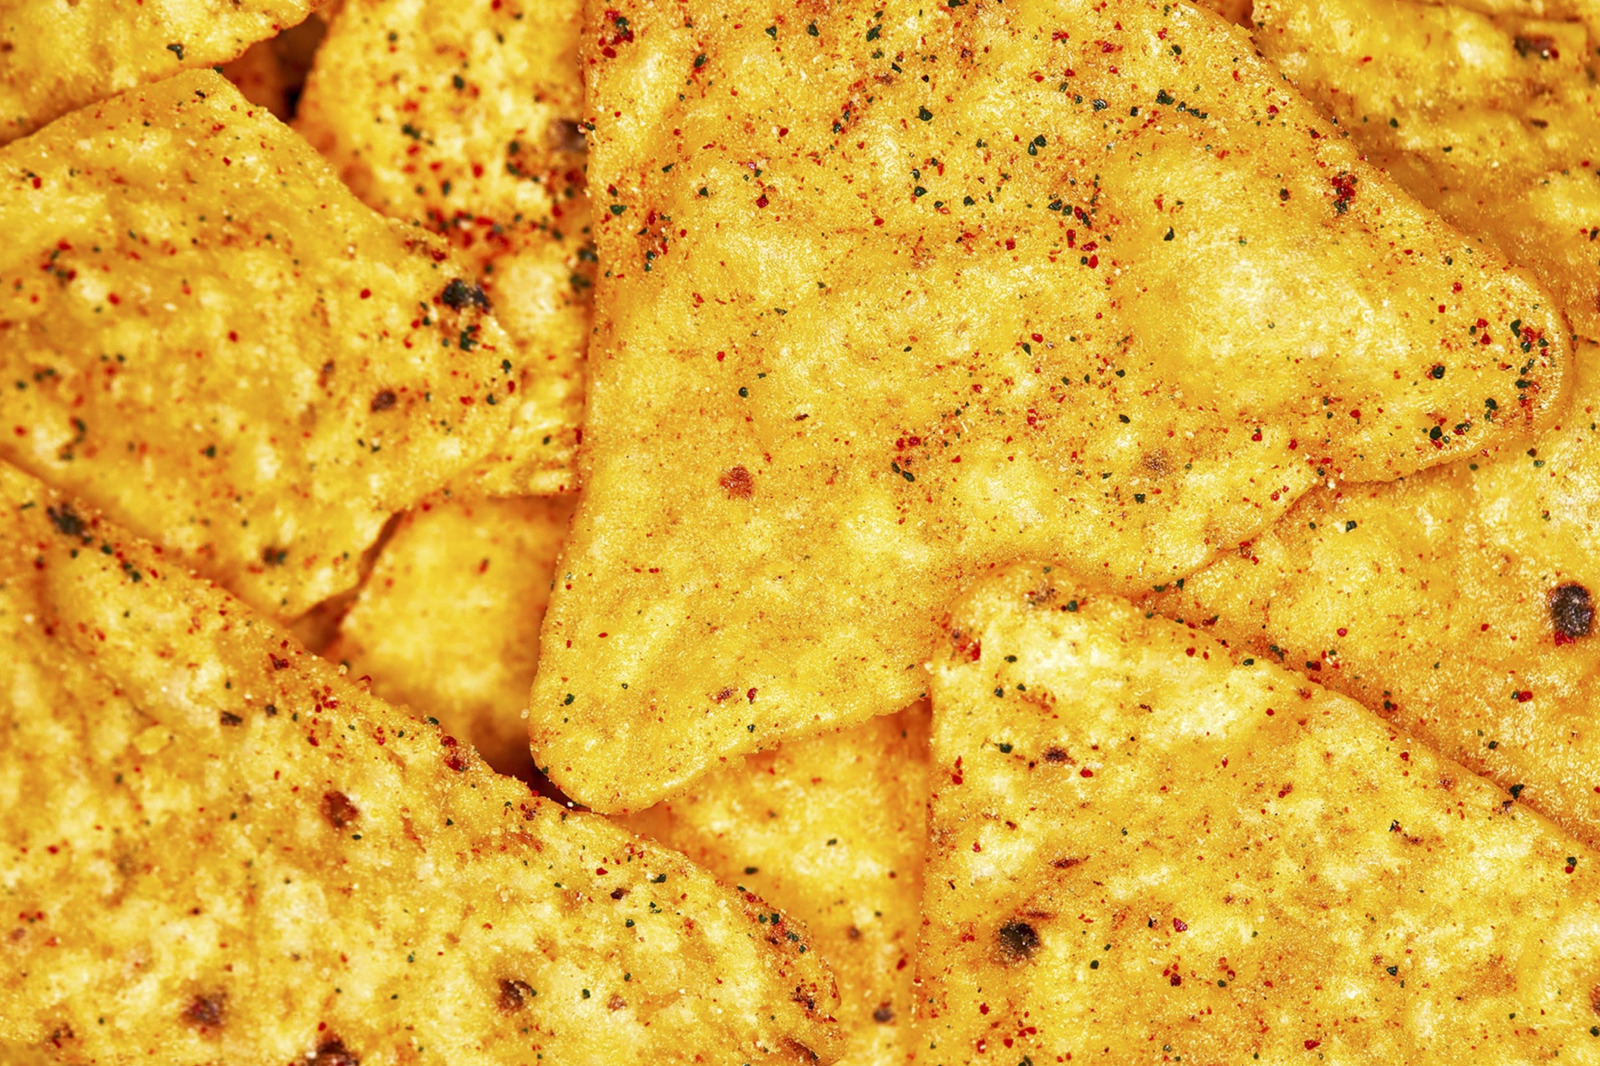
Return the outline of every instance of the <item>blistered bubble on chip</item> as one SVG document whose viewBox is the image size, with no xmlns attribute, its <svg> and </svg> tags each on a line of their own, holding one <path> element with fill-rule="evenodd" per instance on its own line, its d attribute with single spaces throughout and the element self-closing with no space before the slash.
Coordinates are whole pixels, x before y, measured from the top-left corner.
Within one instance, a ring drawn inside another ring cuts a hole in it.
<svg viewBox="0 0 1600 1066">
<path fill-rule="evenodd" d="M 573 506 L 568 498 L 428 501 L 406 516 L 384 546 L 355 604 L 341 621 L 338 638 L 324 654 L 333 661 L 349 664 L 351 677 L 368 678 L 377 695 L 439 718 L 445 728 L 469 740 L 496 770 L 525 776 L 533 767 L 524 712 L 539 656 L 539 631 Z"/>
<path fill-rule="evenodd" d="M 833 1061 L 840 1046 L 834 985 L 817 953 L 781 910 L 721 885 L 683 858 L 597 817 L 566 810 L 487 770 L 468 746 L 368 695 L 250 609 L 28 477 L 0 466 L 0 805 L 7 905 L 0 931 L 0 1046 L 47 1047 L 64 1062 L 120 1062 L 158 1047 L 165 1062 L 399 1062 L 763 1062 Z"/>
<path fill-rule="evenodd" d="M 1454 1064 L 1466 1046 L 1485 1061 L 1538 1061 L 1593 1046 L 1600 927 L 1600 873 L 1576 841 L 1497 787 L 1438 755 L 1344 697 L 1120 599 L 1095 593 L 1044 567 L 1015 567 L 978 586 L 952 613 L 933 666 L 931 838 L 918 965 L 920 1054 L 945 1065 L 1073 1061 L 1294 1062 L 1312 1060 Z"/>
<path fill-rule="evenodd" d="M 1580 345 L 1571 407 L 1558 427 L 1485 456 L 1388 485 L 1346 485 L 1309 494 L 1271 530 L 1153 599 L 1152 608 L 1194 623 L 1350 696 L 1504 787 L 1525 786 L 1519 798 L 1593 844 L 1600 844 L 1600 794 L 1595 793 L 1594 767 L 1600 764 L 1600 740 L 1588 726 L 1589 709 L 1600 704 L 1600 645 L 1593 634 L 1592 592 L 1600 588 L 1596 515 L 1600 513 L 1600 436 L 1593 421 L 1600 406 L 1600 346 Z"/>
<path fill-rule="evenodd" d="M 439 296 L 463 272 L 440 242 L 360 206 L 305 143 L 212 72 L 186 74 L 75 114 L 0 152 L 0 382 L 0 455 L 90 500 L 262 609 L 289 619 L 357 582 L 363 553 L 388 518 L 485 456 L 507 423 L 522 355 L 481 307 L 448 308 Z"/>
<path fill-rule="evenodd" d="M 524 350 L 511 431 L 469 479 L 476 488 L 500 495 L 555 492 L 576 487 L 574 460 L 583 411 L 583 359 L 590 327 L 590 299 L 595 263 L 584 183 L 585 141 L 581 127 L 582 84 L 578 56 L 581 0 L 515 5 L 492 0 L 349 0 L 335 18 L 316 59 L 297 123 L 363 201 L 391 216 L 414 221 L 448 238 L 468 262 L 506 330 Z"/>
<path fill-rule="evenodd" d="M 1186 5 L 1056 3 L 921 5 L 897 2 L 770 18 L 755 7 L 595 7 L 587 47 L 593 150 L 589 173 L 604 267 L 585 434 L 585 493 L 553 601 L 530 713 L 535 752 L 565 791 L 597 809 L 636 808 L 671 794 L 722 759 L 894 710 L 917 698 L 940 604 L 970 578 L 1016 556 L 1059 559 L 1087 578 L 1130 591 L 1171 580 L 1257 533 L 1322 477 L 1388 478 L 1461 456 L 1550 419 L 1570 349 L 1563 321 L 1537 286 L 1406 198 L 1258 57 L 1241 31 Z M 725 686 L 742 695 L 739 715 L 710 697 Z"/>
<path fill-rule="evenodd" d="M 850 1041 L 839 1062 L 848 1066 L 900 1063 L 916 1058 L 911 1022 L 915 949 L 919 929 L 922 866 L 926 839 L 927 747 L 928 707 L 923 702 L 895 715 L 881 717 L 850 730 L 783 746 L 705 778 L 687 794 L 623 819 L 631 829 L 680 851 L 721 878 L 781 906 L 808 928 L 814 947 L 834 969 L 842 1000 L 837 1016 Z"/>
<path fill-rule="evenodd" d="M 1600 138 L 1600 106 L 1588 68 L 1600 39 L 1600 19 L 1582 22 L 1508 16 L 1496 19 L 1463 8 L 1395 0 L 1262 0 L 1254 6 L 1257 42 L 1306 93 L 1336 119 L 1371 160 L 1389 170 L 1403 187 L 1464 232 L 1485 238 L 1511 259 L 1532 269 L 1556 294 L 1579 334 L 1600 340 L 1600 254 L 1594 241 L 1600 222 L 1600 186 L 1591 156 Z"/>
<path fill-rule="evenodd" d="M 75 0 L 70 4 L 47 0 L 0 0 L 0 141 L 0 145 L 31 132 L 63 114 L 133 87 L 165 78 L 187 69 L 223 64 L 238 57 L 251 46 L 303 21 L 324 0 L 190 0 L 131 6 L 118 0 Z"/>
</svg>

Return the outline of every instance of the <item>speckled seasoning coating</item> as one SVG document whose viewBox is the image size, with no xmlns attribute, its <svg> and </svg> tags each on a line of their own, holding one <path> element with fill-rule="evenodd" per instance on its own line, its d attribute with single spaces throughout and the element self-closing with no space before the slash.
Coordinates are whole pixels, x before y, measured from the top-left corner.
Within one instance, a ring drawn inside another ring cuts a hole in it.
<svg viewBox="0 0 1600 1066">
<path fill-rule="evenodd" d="M 90 511 L 2 464 L 0 471 L 0 801 L 0 876 L 6 907 L 0 935 L 0 1059 L 48 1051 L 66 1064 L 252 1062 L 320 1066 L 446 1063 L 795 1063 L 833 1060 L 841 1046 L 833 979 L 781 912 L 715 881 L 686 860 L 597 817 L 565 810 L 488 771 L 468 746 L 368 695 L 229 595 L 181 572 L 168 555 L 127 537 Z"/>
<path fill-rule="evenodd" d="M 1264 0 L 1254 6 L 1255 40 L 1304 93 L 1340 122 L 1371 161 L 1389 171 L 1403 188 L 1465 233 L 1482 236 L 1509 257 L 1528 266 L 1559 298 L 1577 333 L 1600 341 L 1600 183 L 1594 147 L 1600 140 L 1600 92 L 1588 70 L 1600 41 L 1600 19 L 1591 27 L 1555 16 L 1493 18 L 1465 8 L 1390 0 Z"/>
<path fill-rule="evenodd" d="M 1600 1062 L 1600 872 L 1591 852 L 1501 789 L 1446 760 L 1354 703 L 1272 663 L 1230 651 L 1211 638 L 1035 567 L 1016 567 L 980 586 L 953 610 L 934 665 L 933 796 L 919 979 L 920 1062 L 932 1066 L 984 1063 L 1493 1063 Z"/>
<path fill-rule="evenodd" d="M 919 922 L 925 842 L 929 707 L 921 702 L 897 714 L 879 717 L 852 729 L 783 746 L 706 777 L 684 795 L 621 820 L 633 830 L 683 853 L 727 883 L 745 886 L 783 908 L 810 931 L 814 948 L 835 971 L 842 1000 L 837 1016 L 849 1039 L 840 1066 L 897 1066 L 915 1058 L 917 1046 L 911 1023 L 912 981 Z"/>
<path fill-rule="evenodd" d="M 1570 353 L 1565 325 L 1537 285 L 1406 198 L 1259 58 L 1244 33 L 1188 6 L 1027 1 L 1003 4 L 844 3 L 819 12 L 691 3 L 591 3 L 585 53 L 591 143 L 590 182 L 602 262 L 583 459 L 586 489 L 546 623 L 530 728 L 539 763 L 574 797 L 603 811 L 648 805 L 731 756 L 898 709 L 919 695 L 938 610 L 952 590 L 1010 557 L 1055 557 L 1086 579 L 1133 592 L 1178 577 L 1265 528 L 1318 480 L 1386 479 L 1449 460 L 1550 420 Z"/>
<path fill-rule="evenodd" d="M 465 272 L 440 241 L 361 206 L 303 140 L 210 71 L 185 74 L 80 111 L 0 151 L 0 419 L 0 456 L 90 500 L 142 535 L 157 540 L 261 610 L 287 620 L 358 582 L 360 558 L 389 518 L 483 457 L 506 428 L 521 355 L 481 304 L 448 299 Z"/>
<path fill-rule="evenodd" d="M 170 77 L 178 72 L 226 63 L 244 53 L 248 47 L 306 19 L 325 0 L 18 0 L 0 0 L 0 145 L 24 135 L 66 113 L 135 86 Z"/>
<path fill-rule="evenodd" d="M 358 197 L 387 215 L 418 223 L 450 240 L 482 286 L 507 331 L 525 352 L 510 432 L 462 483 L 500 496 L 576 489 L 574 462 L 583 411 L 583 359 L 589 331 L 595 258 L 583 175 L 582 88 L 578 58 L 581 0 L 505 3 L 495 0 L 348 0 L 336 14 L 308 81 L 296 125 L 339 171 Z"/>
<path fill-rule="evenodd" d="M 1277 527 L 1156 597 L 1151 605 L 1315 678 L 1424 738 L 1452 758 L 1493 779 L 1592 845 L 1600 844 L 1600 737 L 1594 727 L 1594 708 L 1600 700 L 1600 641 L 1571 591 L 1553 600 L 1562 587 L 1600 594 L 1600 559 L 1596 553 L 1600 497 L 1600 346 L 1580 345 L 1571 403 L 1555 427 L 1536 437 L 1506 445 L 1494 454 L 1389 485 L 1354 484 L 1309 493 Z"/>
</svg>

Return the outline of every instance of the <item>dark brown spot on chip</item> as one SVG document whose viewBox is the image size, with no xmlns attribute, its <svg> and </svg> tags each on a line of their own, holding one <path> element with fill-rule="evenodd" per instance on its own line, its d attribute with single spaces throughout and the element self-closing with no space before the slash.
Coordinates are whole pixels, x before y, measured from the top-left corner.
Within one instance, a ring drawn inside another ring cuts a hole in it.
<svg viewBox="0 0 1600 1066">
<path fill-rule="evenodd" d="M 1011 964 L 1027 960 L 1034 954 L 1040 943 L 1039 934 L 1030 923 L 1019 921 L 1013 921 L 1001 927 L 997 933 L 997 947 L 1001 962 Z"/>
<path fill-rule="evenodd" d="M 630 893 L 627 888 L 618 886 L 610 892 L 610 897 L 614 900 L 620 900 L 626 897 Z"/>
<path fill-rule="evenodd" d="M 183 1012 L 183 1019 L 191 1024 L 205 1028 L 219 1028 L 223 1023 L 225 1003 L 225 995 L 221 993 L 197 995 Z"/>
<path fill-rule="evenodd" d="M 306 1060 L 309 1066 L 360 1066 L 359 1058 L 348 1049 L 340 1038 L 332 1037 L 319 1044 L 314 1055 Z"/>
<path fill-rule="evenodd" d="M 47 508 L 47 513 L 52 524 L 61 534 L 69 536 L 82 536 L 84 529 L 84 522 L 69 504 L 62 504 L 58 507 L 52 506 Z"/>
<path fill-rule="evenodd" d="M 274 546 L 268 546 L 262 549 L 261 557 L 263 564 L 267 566 L 281 566 L 286 560 L 289 553 L 287 549 Z"/>
<path fill-rule="evenodd" d="M 606 1005 L 609 1010 L 614 1011 L 622 1009 L 626 1006 L 626 1001 L 617 993 L 613 993 L 607 1001 Z"/>
<path fill-rule="evenodd" d="M 242 724 L 244 720 L 240 716 L 228 711 L 221 711 L 219 714 L 219 722 L 222 726 L 235 727 Z"/>
<path fill-rule="evenodd" d="M 730 498 L 747 499 L 753 495 L 753 478 L 744 466 L 740 465 L 732 468 L 719 478 L 719 483 L 727 492 Z"/>
<path fill-rule="evenodd" d="M 1060 869 L 1069 869 L 1081 864 L 1085 859 L 1074 857 L 1064 857 L 1054 860 L 1051 865 L 1055 868 Z"/>
<path fill-rule="evenodd" d="M 1063 749 L 1059 747 L 1051 747 L 1045 751 L 1043 757 L 1046 762 L 1053 763 L 1069 763 L 1073 761 L 1068 753 Z"/>
<path fill-rule="evenodd" d="M 1531 35 L 1516 35 L 1513 40 L 1514 47 L 1520 57 L 1526 58 L 1531 55 L 1536 56 L 1542 60 L 1558 59 L 1559 54 L 1554 37 L 1546 34 L 1533 34 Z"/>
<path fill-rule="evenodd" d="M 850 940 L 859 940 L 862 935 L 861 931 L 856 925 L 850 925 L 847 930 L 847 935 Z"/>
<path fill-rule="evenodd" d="M 383 412 L 394 408 L 397 403 L 397 395 L 393 390 L 384 389 L 376 393 L 371 402 L 370 408 L 373 413 Z"/>
<path fill-rule="evenodd" d="M 460 310 L 472 304 L 485 312 L 491 308 L 485 291 L 478 285 L 470 285 L 460 278 L 451 280 L 442 291 L 440 298 L 445 305 L 455 310 Z"/>
<path fill-rule="evenodd" d="M 360 817 L 360 811 L 346 795 L 339 791 L 329 791 L 324 794 L 321 805 L 323 816 L 333 827 L 342 829 Z"/>
<path fill-rule="evenodd" d="M 889 1003 L 881 1003 L 874 1011 L 872 1016 L 875 1021 L 881 1024 L 887 1024 L 894 1020 L 895 1014 Z"/>
<path fill-rule="evenodd" d="M 1144 457 L 1143 464 L 1147 470 L 1155 474 L 1166 474 L 1170 468 L 1168 456 L 1164 449 L 1156 449 Z"/>
<path fill-rule="evenodd" d="M 816 1008 L 815 997 L 802 986 L 795 988 L 792 998 L 792 1001 L 803 1006 L 808 1013 L 814 1012 Z"/>
<path fill-rule="evenodd" d="M 498 1002 L 501 1010 L 508 1012 L 512 1012 L 522 1009 L 526 1002 L 536 995 L 535 990 L 526 982 L 519 979 L 503 979 L 499 982 L 500 994 Z"/>
<path fill-rule="evenodd" d="M 1589 591 L 1585 586 L 1573 582 L 1556 586 L 1548 595 L 1549 614 L 1558 637 L 1572 640 L 1590 635 L 1593 629 L 1594 609 Z"/>
</svg>

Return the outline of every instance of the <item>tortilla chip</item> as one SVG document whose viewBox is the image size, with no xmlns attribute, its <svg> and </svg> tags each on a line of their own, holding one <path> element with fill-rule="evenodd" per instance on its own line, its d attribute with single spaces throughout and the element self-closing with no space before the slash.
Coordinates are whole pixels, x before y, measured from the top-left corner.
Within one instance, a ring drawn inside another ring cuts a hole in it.
<svg viewBox="0 0 1600 1066">
<path fill-rule="evenodd" d="M 927 1063 L 1157 1060 L 1214 1063 L 1316 1060 L 1423 1063 L 1530 1062 L 1594 1054 L 1600 925 L 1600 862 L 1581 845 L 1486 781 L 1443 759 L 1349 701 L 1263 660 L 1239 660 L 1213 639 L 1033 568 L 1017 568 L 980 587 L 954 613 L 934 666 L 932 833 L 919 964 Z"/>
<path fill-rule="evenodd" d="M 1592 844 L 1600 844 L 1600 737 L 1592 727 L 1592 708 L 1600 703 L 1600 635 L 1593 634 L 1593 590 L 1600 593 L 1600 558 L 1595 500 L 1600 497 L 1600 347 L 1583 345 L 1573 379 L 1574 398 L 1559 427 L 1498 454 L 1383 485 L 1355 484 L 1308 494 L 1276 527 L 1151 601 L 1151 607 L 1195 623 L 1357 699 L 1473 770 L 1519 792 L 1520 799 Z"/>
<path fill-rule="evenodd" d="M 479 488 L 498 495 L 558 492 L 576 487 L 573 463 L 583 411 L 582 363 L 588 336 L 593 265 L 588 202 L 583 187 L 582 85 L 577 57 L 581 1 L 563 0 L 539 4 L 397 0 L 349 0 L 332 24 L 306 88 L 298 127 L 336 166 L 358 197 L 389 216 L 417 222 L 452 241 L 475 272 L 510 335 L 526 351 L 511 432 L 470 479 Z"/>
<path fill-rule="evenodd" d="M 805 923 L 815 949 L 834 969 L 842 1001 L 837 1016 L 850 1041 L 839 1062 L 853 1066 L 900 1064 L 916 1057 L 911 1024 L 913 960 L 919 923 L 926 827 L 928 707 L 921 703 L 896 715 L 879 717 L 851 730 L 785 746 L 708 777 L 686 796 L 625 818 L 624 825 L 680 851 L 727 882 L 745 886 Z"/>
<path fill-rule="evenodd" d="M 1386 478 L 1462 455 L 1549 417 L 1568 353 L 1564 325 L 1537 288 L 1402 196 L 1259 59 L 1239 30 L 1190 8 L 1029 0 L 1021 6 L 845 5 L 815 18 L 637 4 L 595 21 L 589 83 L 595 147 L 590 173 L 605 264 L 586 443 L 586 491 L 552 606 L 530 715 L 537 758 L 567 793 L 602 811 L 651 804 L 725 758 L 890 711 L 918 697 L 937 606 L 967 579 L 1017 555 L 1064 559 L 1084 577 L 1133 590 L 1188 572 L 1267 525 L 1322 476 Z"/>
<path fill-rule="evenodd" d="M 122 0 L 0 0 L 0 145 L 34 131 L 55 118 L 126 89 L 166 78 L 185 69 L 211 67 L 237 58 L 252 45 L 304 20 L 324 0 L 191 0 L 131 6 Z"/>
<path fill-rule="evenodd" d="M 0 153 L 0 346 L 0 456 L 88 499 L 267 612 L 289 619 L 356 582 L 363 550 L 376 539 L 385 521 L 482 457 L 504 429 L 520 357 L 440 243 L 358 204 L 303 142 L 212 73 L 196 71 L 75 114 Z"/>
<path fill-rule="evenodd" d="M 26 1046 L 59 1039 L 67 1062 L 120 1062 L 159 1047 L 164 1062 L 376 1062 L 798 1062 L 837 1054 L 834 981 L 794 927 L 753 895 L 729 890 L 682 858 L 597 817 L 567 811 L 486 770 L 467 747 L 370 696 L 225 593 L 182 575 L 168 560 L 29 478 L 0 470 L 0 629 L 11 652 L 0 663 L 0 839 L 7 856 L 8 934 L 0 940 L 0 1040 Z"/>
<path fill-rule="evenodd" d="M 1600 248 L 1594 241 L 1600 225 L 1600 190 L 1593 150 L 1600 137 L 1600 95 L 1587 68 L 1597 40 L 1581 23 L 1509 18 L 1497 20 L 1462 8 L 1393 0 L 1263 0 L 1254 7 L 1258 42 L 1306 94 L 1337 119 L 1371 160 L 1388 169 L 1404 188 L 1465 232 L 1483 237 L 1509 258 L 1530 268 L 1557 294 L 1578 333 L 1600 339 Z"/>
<path fill-rule="evenodd" d="M 372 690 L 384 698 L 439 718 L 444 728 L 469 740 L 496 771 L 525 777 L 531 769 L 525 710 L 539 655 L 539 632 L 573 505 L 568 498 L 525 498 L 498 500 L 430 500 L 403 518 L 383 549 L 354 606 L 340 623 L 339 637 L 325 652 L 327 658 L 348 664 L 353 676 L 370 676 Z"/>
</svg>

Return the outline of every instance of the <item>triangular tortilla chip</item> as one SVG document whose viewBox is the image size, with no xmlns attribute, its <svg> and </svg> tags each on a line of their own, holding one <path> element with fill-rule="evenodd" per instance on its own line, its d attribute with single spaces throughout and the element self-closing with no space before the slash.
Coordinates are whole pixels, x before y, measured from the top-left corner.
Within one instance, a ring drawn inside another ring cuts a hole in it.
<svg viewBox="0 0 1600 1066">
<path fill-rule="evenodd" d="M 1387 478 L 1465 454 L 1548 418 L 1568 353 L 1564 325 L 1537 287 L 1409 201 L 1260 59 L 1240 30 L 1185 5 L 1027 1 L 1020 4 L 839 4 L 814 17 L 721 7 L 593 4 L 589 81 L 594 146 L 590 175 L 604 265 L 586 433 L 586 490 L 549 615 L 531 713 L 537 758 L 568 793 L 601 810 L 648 805 L 726 757 L 896 709 L 918 697 L 937 608 L 961 582 L 1017 555 L 1060 558 L 1089 579 L 1136 590 L 1187 572 L 1257 532 L 1323 477 Z"/>
<path fill-rule="evenodd" d="M 1600 845 L 1600 735 L 1593 727 L 1593 708 L 1600 704 L 1600 634 L 1594 625 L 1595 596 L 1600 596 L 1600 526 L 1594 509 L 1600 488 L 1600 346 L 1580 346 L 1572 404 L 1557 428 L 1499 453 L 1387 485 L 1348 485 L 1309 494 L 1273 529 L 1156 598 L 1151 606 L 1199 625 L 1351 696 L 1435 745 L 1448 756 L 1518 792 L 1521 799 L 1591 843 Z"/>
<path fill-rule="evenodd" d="M 503 325 L 525 353 L 511 431 L 468 481 L 494 494 L 548 493 L 576 487 L 574 458 L 583 411 L 582 363 L 589 332 L 594 257 L 583 174 L 582 85 L 577 57 L 582 0 L 552 0 L 536 4 L 503 4 L 498 0 L 348 0 L 333 21 L 307 85 L 297 126 L 331 160 L 360 199 L 390 216 L 416 222 L 450 240 L 470 264 Z"/>
<path fill-rule="evenodd" d="M 0 983 L 0 1047 L 59 1041 L 64 1060 L 222 1062 L 562 1062 L 788 1063 L 833 1058 L 840 1045 L 833 980 L 797 929 L 751 894 L 733 892 L 690 863 L 597 817 L 565 810 L 486 770 L 469 748 L 365 693 L 265 620 L 31 479 L 0 467 L 0 688 L 0 833 L 7 912 Z"/>
<path fill-rule="evenodd" d="M 1086 1061 L 1220 1063 L 1324 1061 L 1421 1063 L 1591 1061 L 1600 1053 L 1600 859 L 1498 788 L 1438 756 L 1350 701 L 1260 659 L 1235 661 L 1218 642 L 1115 598 L 1097 596 L 1038 568 L 1018 568 L 981 587 L 954 612 L 934 667 L 933 796 L 919 979 L 925 998 L 919 1024 L 928 1064 Z"/>
<path fill-rule="evenodd" d="M 842 997 L 838 1018 L 850 1041 L 839 1061 L 846 1066 L 900 1065 L 916 1057 L 911 1022 L 913 963 L 919 925 L 926 824 L 928 708 L 924 702 L 895 715 L 880 717 L 853 729 L 784 746 L 702 779 L 690 793 L 623 819 L 631 829 L 678 850 L 723 879 L 754 891 L 806 924 L 815 950 L 833 967 Z"/>
<path fill-rule="evenodd" d="M 525 776 L 534 768 L 528 745 L 525 709 L 539 654 L 539 630 L 548 602 L 558 555 L 573 511 L 569 497 L 519 499 L 429 500 L 404 518 L 384 546 L 358 598 L 339 624 L 339 635 L 323 654 L 333 661 L 348 664 L 353 677 L 370 676 L 372 690 L 384 698 L 439 718 L 445 729 L 469 740 L 497 771 Z"/>
<path fill-rule="evenodd" d="M 1371 161 L 1385 167 L 1405 189 L 1465 232 L 1483 236 L 1514 261 L 1527 265 L 1555 292 L 1579 333 L 1600 340 L 1600 252 L 1592 236 L 1600 225 L 1600 190 L 1593 147 L 1600 142 L 1600 94 L 1588 69 L 1598 41 L 1581 23 L 1510 17 L 1497 20 L 1463 8 L 1395 0 L 1264 0 L 1253 7 L 1257 42 L 1301 90 L 1340 122 Z"/>
<path fill-rule="evenodd" d="M 440 243 L 359 204 L 304 142 L 210 71 L 183 75 L 65 117 L 46 130 L 0 151 L 0 416 L 0 455 L 108 510 L 121 522 L 169 548 L 261 609 L 289 619 L 356 582 L 362 555 L 389 518 L 483 456 L 504 429 L 521 359 Z"/>
<path fill-rule="evenodd" d="M 303 21 L 326 0 L 167 0 L 156 5 L 115 0 L 0 0 L 0 145 L 30 133 L 62 115 L 129 88 L 163 79 L 185 70 L 210 67 L 235 59 L 251 46 Z"/>
</svg>

